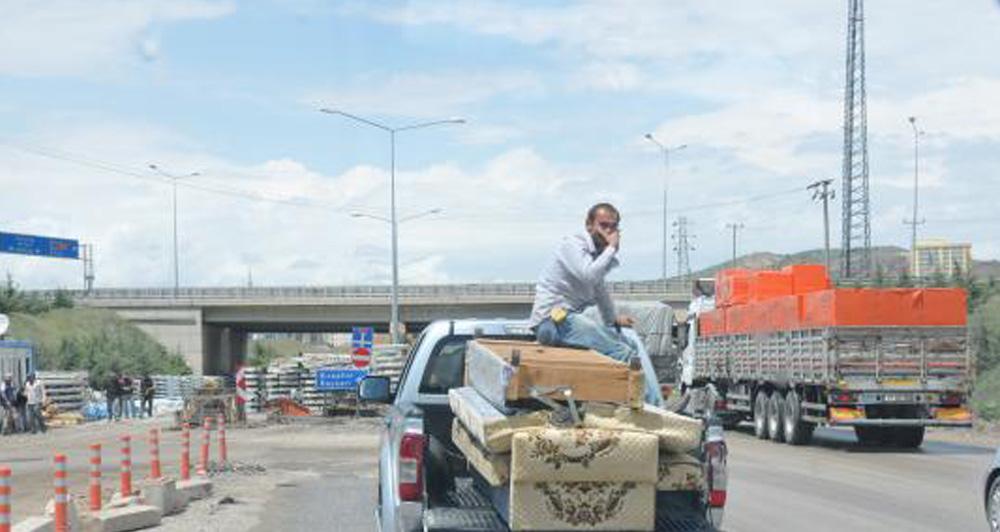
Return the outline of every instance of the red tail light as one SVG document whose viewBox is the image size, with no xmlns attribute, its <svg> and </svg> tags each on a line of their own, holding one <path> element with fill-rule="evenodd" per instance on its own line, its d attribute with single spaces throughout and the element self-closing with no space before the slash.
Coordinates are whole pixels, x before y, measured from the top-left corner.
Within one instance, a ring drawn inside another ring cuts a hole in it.
<svg viewBox="0 0 1000 532">
<path fill-rule="evenodd" d="M 726 502 L 727 494 L 726 490 L 711 490 L 709 493 L 709 506 L 714 507 L 724 507 Z"/>
<path fill-rule="evenodd" d="M 962 404 L 963 395 L 956 393 L 947 393 L 941 395 L 940 402 L 942 405 L 951 406 L 958 406 Z"/>
<path fill-rule="evenodd" d="M 830 403 L 855 403 L 855 396 L 853 393 L 840 391 L 834 391 L 830 396 Z"/>
<path fill-rule="evenodd" d="M 708 441 L 705 445 L 707 463 L 708 497 L 708 503 L 710 507 L 724 507 L 727 496 L 726 486 L 727 482 L 727 448 L 723 440 L 716 441 Z"/>
<path fill-rule="evenodd" d="M 399 456 L 398 487 L 400 499 L 404 501 L 422 501 L 423 484 L 422 479 L 422 471 L 425 442 L 425 436 L 418 433 L 407 432 L 403 434 L 399 449 Z"/>
<path fill-rule="evenodd" d="M 727 409 L 727 403 L 725 399 L 717 399 L 714 404 L 714 410 L 717 411 L 726 411 Z"/>
</svg>

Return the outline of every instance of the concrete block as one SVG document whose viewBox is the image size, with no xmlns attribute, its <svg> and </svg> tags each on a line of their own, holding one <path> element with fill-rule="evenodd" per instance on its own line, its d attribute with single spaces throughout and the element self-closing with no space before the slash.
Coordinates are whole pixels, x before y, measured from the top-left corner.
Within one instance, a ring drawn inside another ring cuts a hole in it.
<svg viewBox="0 0 1000 532">
<path fill-rule="evenodd" d="M 159 508 L 163 515 L 172 515 L 181 512 L 187 505 L 188 500 L 186 494 L 178 491 L 176 485 L 176 480 L 168 478 L 161 478 L 159 479 L 150 479 L 143 482 L 141 486 L 141 495 L 147 504 Z"/>
<path fill-rule="evenodd" d="M 196 500 L 204 498 L 211 494 L 212 490 L 212 482 L 205 478 L 193 478 L 189 480 L 177 482 L 176 487 L 177 491 L 182 493 L 186 496 L 188 500 Z"/>
<path fill-rule="evenodd" d="M 69 498 L 67 506 L 68 510 L 68 523 L 71 530 L 81 530 L 81 519 L 77 507 L 76 501 L 72 495 L 69 495 Z M 44 513 L 45 517 L 54 518 L 55 504 L 54 500 L 50 499 L 46 504 Z"/>
<path fill-rule="evenodd" d="M 118 508 L 135 505 L 143 505 L 145 502 L 141 495 L 132 495 L 124 497 L 119 493 L 115 492 L 112 496 L 111 499 L 105 502 L 103 506 L 105 508 Z"/>
<path fill-rule="evenodd" d="M 32 516 L 18 523 L 13 526 L 13 532 L 54 532 L 54 521 L 52 517 L 44 516 Z"/>
<path fill-rule="evenodd" d="M 94 530 L 102 532 L 123 532 L 142 529 L 156 526 L 160 524 L 162 516 L 159 509 L 153 506 L 143 505 L 132 505 L 122 507 L 105 509 L 95 515 L 95 523 Z"/>
</svg>

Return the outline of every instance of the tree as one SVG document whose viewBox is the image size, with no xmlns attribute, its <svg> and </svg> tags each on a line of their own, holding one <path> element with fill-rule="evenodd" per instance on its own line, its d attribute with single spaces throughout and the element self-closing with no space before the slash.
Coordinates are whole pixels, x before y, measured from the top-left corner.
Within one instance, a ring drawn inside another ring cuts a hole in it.
<svg viewBox="0 0 1000 532">
<path fill-rule="evenodd" d="M 61 288 L 56 290 L 52 304 L 52 308 L 73 308 L 75 304 L 71 294 L 64 289 Z"/>
<path fill-rule="evenodd" d="M 897 286 L 905 288 L 913 286 L 913 281 L 911 277 L 907 271 L 904 270 L 900 272 L 898 281 Z"/>
<path fill-rule="evenodd" d="M 876 267 L 873 281 L 875 287 L 882 287 L 886 286 L 886 281 L 887 283 L 885 268 L 880 262 Z"/>
</svg>

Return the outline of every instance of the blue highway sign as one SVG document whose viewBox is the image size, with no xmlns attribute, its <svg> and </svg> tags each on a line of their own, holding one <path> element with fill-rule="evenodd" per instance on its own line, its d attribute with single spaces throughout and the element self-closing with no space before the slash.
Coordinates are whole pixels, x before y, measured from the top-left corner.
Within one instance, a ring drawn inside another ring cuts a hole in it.
<svg viewBox="0 0 1000 532">
<path fill-rule="evenodd" d="M 79 259 L 79 244 L 77 240 L 66 239 L 32 235 L 28 235 L 0 232 L 0 253 L 7 253 L 73 259 Z"/>
<path fill-rule="evenodd" d="M 368 374 L 367 370 L 355 369 L 319 369 L 316 373 L 316 383 L 315 388 L 319 391 L 352 391 L 356 389 L 358 383 Z"/>
</svg>

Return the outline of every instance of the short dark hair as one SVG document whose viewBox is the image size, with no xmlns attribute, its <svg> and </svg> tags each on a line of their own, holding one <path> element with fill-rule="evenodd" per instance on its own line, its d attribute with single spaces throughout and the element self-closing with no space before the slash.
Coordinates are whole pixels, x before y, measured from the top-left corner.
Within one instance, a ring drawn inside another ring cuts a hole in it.
<svg viewBox="0 0 1000 532">
<path fill-rule="evenodd" d="M 594 220 L 598 211 L 600 210 L 604 210 L 614 215 L 617 221 L 621 222 L 621 217 L 619 211 L 612 204 L 605 202 L 594 204 L 588 211 L 587 214 L 586 223 L 591 224 Z"/>
</svg>

